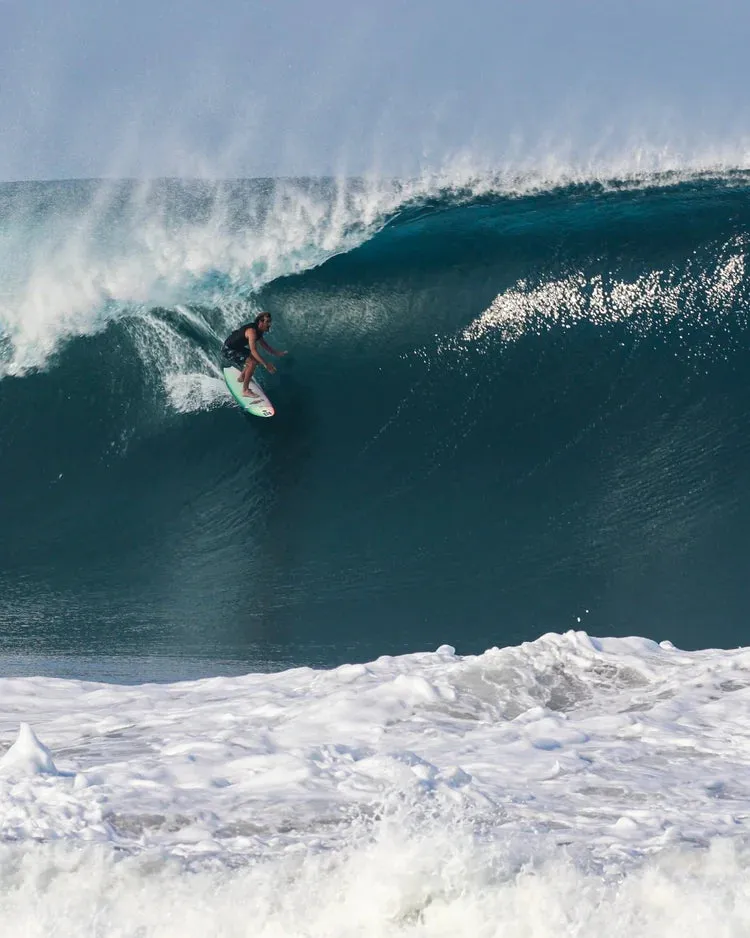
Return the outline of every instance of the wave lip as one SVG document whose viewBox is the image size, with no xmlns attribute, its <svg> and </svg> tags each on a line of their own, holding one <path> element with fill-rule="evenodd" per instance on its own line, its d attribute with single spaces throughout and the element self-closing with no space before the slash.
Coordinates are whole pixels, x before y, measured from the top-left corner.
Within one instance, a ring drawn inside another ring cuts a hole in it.
<svg viewBox="0 0 750 938">
<path fill-rule="evenodd" d="M 621 158 L 577 162 L 571 158 L 510 161 L 505 166 L 483 167 L 460 156 L 441 169 L 407 180 L 367 178 L 347 179 L 255 180 L 220 183 L 172 180 L 147 182 L 83 181 L 0 185 L 0 206 L 8 221 L 0 246 L 0 375 L 19 375 L 42 367 L 70 337 L 93 334 L 125 316 L 138 316 L 152 306 L 196 303 L 221 304 L 229 315 L 262 287 L 278 278 L 304 272 L 367 241 L 386 225 L 428 207 L 440 210 L 488 198 L 519 198 L 578 187 L 620 191 L 672 187 L 688 182 L 742 187 L 748 185 L 748 171 L 739 155 L 686 157 L 657 148 L 647 158 L 641 150 Z"/>
<path fill-rule="evenodd" d="M 43 365 L 60 344 L 71 337 L 101 331 L 110 321 L 142 312 L 142 308 L 190 301 L 236 303 L 272 279 L 312 267 L 333 255 L 359 243 L 378 227 L 403 197 L 402 188 L 388 183 L 366 184 L 360 180 L 255 180 L 222 184 L 161 181 L 140 184 L 93 182 L 8 185 L 0 188 L 0 201 L 12 203 L 9 229 L 0 246 L 0 267 L 5 273 L 0 318 L 4 374 L 20 374 Z"/>
</svg>

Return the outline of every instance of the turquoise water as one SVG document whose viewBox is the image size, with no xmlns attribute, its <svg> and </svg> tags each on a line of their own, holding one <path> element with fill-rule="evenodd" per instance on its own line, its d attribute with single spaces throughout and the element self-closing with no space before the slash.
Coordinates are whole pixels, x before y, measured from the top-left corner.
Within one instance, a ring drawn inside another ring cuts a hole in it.
<svg viewBox="0 0 750 938">
<path fill-rule="evenodd" d="M 0 667 L 14 671 L 137 681 L 348 662 L 451 644 L 465 654 L 579 627 L 595 635 L 642 635 L 692 648 L 746 644 L 749 436 L 747 239 L 750 223 L 747 180 L 737 174 L 721 178 L 655 179 L 633 184 L 581 185 L 524 195 L 436 192 L 364 218 L 355 183 L 345 196 L 327 182 L 241 182 L 225 187 L 169 182 L 144 191 L 128 184 L 66 183 L 2 186 L 0 342 L 0 441 L 3 497 L 0 501 Z M 215 367 L 221 340 L 234 325 L 261 307 L 274 312 L 273 342 L 292 353 L 264 384 L 278 411 L 269 422 L 247 418 L 229 401 Z"/>
</svg>

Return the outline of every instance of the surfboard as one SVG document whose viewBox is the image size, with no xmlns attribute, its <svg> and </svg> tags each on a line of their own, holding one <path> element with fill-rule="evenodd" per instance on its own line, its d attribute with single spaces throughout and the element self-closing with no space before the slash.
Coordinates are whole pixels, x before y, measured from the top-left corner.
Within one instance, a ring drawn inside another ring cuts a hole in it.
<svg viewBox="0 0 750 938">
<path fill-rule="evenodd" d="M 241 408 L 252 415 L 262 417 L 272 417 L 275 412 L 274 407 L 263 390 L 254 378 L 249 384 L 249 390 L 254 394 L 254 398 L 243 397 L 242 386 L 238 379 L 241 373 L 236 367 L 225 367 L 222 369 L 225 381 L 232 395 Z"/>
</svg>

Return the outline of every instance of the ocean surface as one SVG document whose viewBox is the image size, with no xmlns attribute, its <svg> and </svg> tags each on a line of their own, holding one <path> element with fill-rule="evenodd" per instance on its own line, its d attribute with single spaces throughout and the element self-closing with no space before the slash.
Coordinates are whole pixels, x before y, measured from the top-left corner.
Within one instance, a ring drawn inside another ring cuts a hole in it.
<svg viewBox="0 0 750 938">
<path fill-rule="evenodd" d="M 746 935 L 750 926 L 750 567 L 750 271 L 750 173 L 694 169 L 657 174 L 427 177 L 413 180 L 75 181 L 0 184 L 0 934 L 36 936 L 593 936 Z M 278 412 L 271 421 L 247 417 L 234 405 L 218 369 L 223 337 L 263 308 L 275 317 L 269 342 L 290 352 L 262 382 Z"/>
</svg>

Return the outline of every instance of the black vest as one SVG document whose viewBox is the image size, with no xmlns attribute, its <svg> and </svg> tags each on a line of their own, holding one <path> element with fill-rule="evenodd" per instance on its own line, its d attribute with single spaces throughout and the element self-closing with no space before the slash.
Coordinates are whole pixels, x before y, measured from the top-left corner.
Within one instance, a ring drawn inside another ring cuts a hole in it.
<svg viewBox="0 0 750 938">
<path fill-rule="evenodd" d="M 256 336 L 256 341 L 261 338 L 261 332 L 255 322 L 249 322 L 236 329 L 229 335 L 224 344 L 224 347 L 232 351 L 249 353 L 249 345 L 248 340 L 245 334 L 246 330 L 250 328 L 255 330 Z"/>
</svg>

